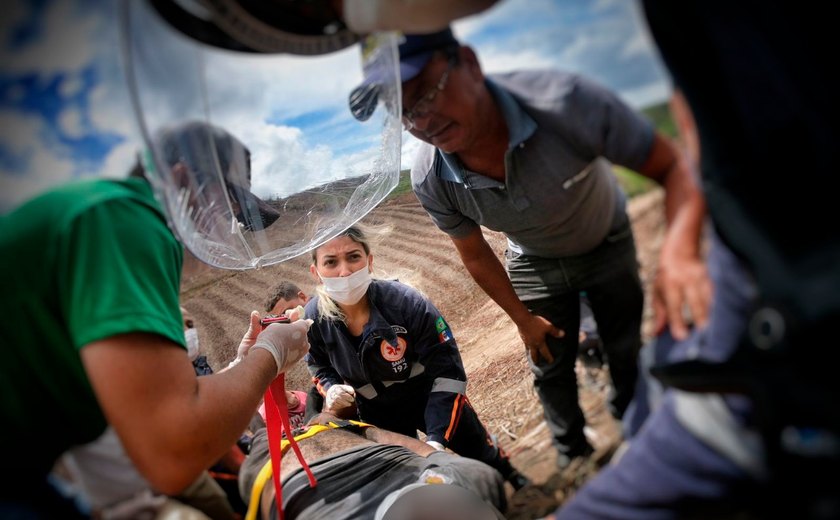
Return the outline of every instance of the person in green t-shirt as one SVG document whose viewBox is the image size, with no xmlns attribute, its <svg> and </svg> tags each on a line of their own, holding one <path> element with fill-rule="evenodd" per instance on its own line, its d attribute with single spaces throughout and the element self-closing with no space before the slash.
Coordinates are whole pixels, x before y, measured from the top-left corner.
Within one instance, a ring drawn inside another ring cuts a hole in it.
<svg viewBox="0 0 840 520">
<path fill-rule="evenodd" d="M 28 518 L 72 516 L 53 507 L 46 478 L 57 458 L 70 447 L 94 441 L 110 424 L 138 470 L 158 492 L 176 495 L 224 454 L 243 433 L 269 383 L 307 351 L 308 320 L 272 325 L 260 333 L 259 312 L 252 312 L 250 325 L 237 350 L 237 363 L 215 374 L 198 378 L 187 354 L 179 298 L 183 248 L 167 224 L 167 219 L 138 167 L 127 180 L 93 180 L 73 182 L 32 199 L 0 219 L 0 284 L 6 296 L 0 301 L 0 336 L 4 351 L 0 372 L 0 434 L 4 446 L 16 446 L 23 440 L 35 449 L 7 450 L 6 467 L 12 477 L 0 489 L 0 515 L 26 513 Z M 234 182 L 232 165 L 251 160 L 246 147 L 224 130 L 202 123 L 189 123 L 160 134 L 158 144 L 171 153 L 173 171 L 193 171 L 201 164 L 191 159 L 213 153 L 227 184 Z M 192 153 L 186 153 L 185 143 L 190 143 Z M 228 186 L 229 197 L 238 193 Z"/>
</svg>

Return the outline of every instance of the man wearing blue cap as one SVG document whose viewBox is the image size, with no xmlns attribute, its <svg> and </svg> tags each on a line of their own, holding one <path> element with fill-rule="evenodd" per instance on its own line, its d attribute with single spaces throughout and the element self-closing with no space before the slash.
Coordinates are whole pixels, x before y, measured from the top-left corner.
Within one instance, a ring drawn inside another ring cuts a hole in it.
<svg viewBox="0 0 840 520">
<path fill-rule="evenodd" d="M 477 283 L 515 322 L 527 350 L 536 385 L 558 454 L 558 467 L 565 469 L 575 460 L 582 461 L 594 451 L 582 432 L 586 421 L 578 403 L 577 383 L 574 369 L 578 338 L 579 315 L 579 292 L 586 291 L 601 332 L 614 388 L 609 405 L 614 416 L 620 419 L 630 401 L 636 377 L 643 301 L 634 241 L 623 194 L 611 172 L 610 161 L 637 171 L 666 187 L 666 210 L 669 227 L 661 258 L 657 283 L 668 298 L 654 302 L 658 321 L 663 324 L 667 315 L 678 338 L 687 332 L 681 309 L 686 305 L 696 324 L 704 323 L 710 291 L 706 270 L 699 256 L 699 239 L 704 213 L 703 199 L 684 161 L 669 142 L 655 132 L 650 123 L 607 90 L 580 76 L 553 70 L 523 71 L 485 77 L 473 49 L 460 45 L 449 28 L 433 34 L 407 36 L 400 47 L 404 127 L 422 142 L 412 169 L 412 189 L 437 226 L 451 236 L 465 266 Z M 504 268 L 482 235 L 481 226 L 506 233 L 508 244 Z M 350 98 L 354 113 L 364 113 Z"/>
</svg>

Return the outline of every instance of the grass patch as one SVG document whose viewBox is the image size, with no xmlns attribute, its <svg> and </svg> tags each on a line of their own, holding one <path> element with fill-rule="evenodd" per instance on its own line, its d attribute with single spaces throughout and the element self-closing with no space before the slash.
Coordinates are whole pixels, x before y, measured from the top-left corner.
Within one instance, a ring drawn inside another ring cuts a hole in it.
<svg viewBox="0 0 840 520">
<path fill-rule="evenodd" d="M 652 180 L 642 175 L 631 170 L 618 165 L 613 165 L 613 169 L 617 178 L 619 183 L 625 192 L 628 198 L 643 194 L 657 187 L 659 185 Z M 665 136 L 673 139 L 677 137 L 677 129 L 672 116 L 668 102 L 665 102 L 660 104 L 651 106 L 641 110 L 641 113 L 651 121 L 657 131 Z"/>
<path fill-rule="evenodd" d="M 406 170 L 401 170 L 398 183 L 385 200 L 389 200 L 397 197 L 406 193 L 411 192 L 411 188 L 410 169 L 404 169 Z"/>
<path fill-rule="evenodd" d="M 628 198 L 631 198 L 645 193 L 658 186 L 658 184 L 652 180 L 629 169 L 617 165 L 613 165 L 613 169 L 618 181 Z"/>
<path fill-rule="evenodd" d="M 657 131 L 668 137 L 673 138 L 677 138 L 677 129 L 671 114 L 668 102 L 642 109 L 641 111 L 653 124 Z"/>
</svg>

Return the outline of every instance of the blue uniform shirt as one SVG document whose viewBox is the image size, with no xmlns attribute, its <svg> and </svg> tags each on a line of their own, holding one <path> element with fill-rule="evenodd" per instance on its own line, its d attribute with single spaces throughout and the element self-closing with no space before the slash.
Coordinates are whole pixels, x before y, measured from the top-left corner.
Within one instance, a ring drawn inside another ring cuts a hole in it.
<svg viewBox="0 0 840 520">
<path fill-rule="evenodd" d="M 465 395 L 467 379 L 458 348 L 449 326 L 434 305 L 414 289 L 397 281 L 373 280 L 367 292 L 371 307 L 369 322 L 365 325 L 360 342 L 353 341 L 342 322 L 321 317 L 317 312 L 318 297 L 313 298 L 306 306 L 306 316 L 316 320 L 309 332 L 310 350 L 305 359 L 322 395 L 334 384 L 347 384 L 354 387 L 361 418 L 369 421 L 371 414 L 377 415 L 376 425 L 388 429 L 387 418 L 390 414 L 380 413 L 385 409 L 402 414 L 423 414 L 427 438 L 446 444 L 446 433 L 450 426 L 458 395 Z M 423 410 L 407 409 L 422 406 Z"/>
</svg>

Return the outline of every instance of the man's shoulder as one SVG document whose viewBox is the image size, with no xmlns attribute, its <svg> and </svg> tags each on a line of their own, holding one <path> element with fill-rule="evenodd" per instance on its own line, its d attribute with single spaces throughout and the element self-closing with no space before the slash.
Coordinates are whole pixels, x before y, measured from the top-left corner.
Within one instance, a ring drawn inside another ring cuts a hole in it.
<svg viewBox="0 0 840 520">
<path fill-rule="evenodd" d="M 94 179 L 71 182 L 54 188 L 26 202 L 7 215 L 5 221 L 12 226 L 24 221 L 28 229 L 43 227 L 60 233 L 73 226 L 77 219 L 93 211 L 115 212 L 117 207 L 122 218 L 118 219 L 106 216 L 98 221 L 105 223 L 113 223 L 118 220 L 121 224 L 147 227 L 150 220 L 157 220 L 165 227 L 165 218 L 147 182 L 139 179 L 118 180 L 110 179 Z"/>
<path fill-rule="evenodd" d="M 529 69 L 499 73 L 489 74 L 488 79 L 496 85 L 511 94 L 518 99 L 537 106 L 555 105 L 573 92 L 583 79 L 579 74 L 557 69 Z"/>
<path fill-rule="evenodd" d="M 127 180 L 99 179 L 87 179 L 67 183 L 53 188 L 31 199 L 20 206 L 21 208 L 30 207 L 47 208 L 60 206 L 62 211 L 66 213 L 76 213 L 110 200 L 136 197 L 138 188 L 135 184 Z"/>
<path fill-rule="evenodd" d="M 436 154 L 436 148 L 429 143 L 421 142 L 415 153 L 414 160 L 411 170 L 411 179 L 412 187 L 415 188 L 423 184 L 433 170 Z"/>
</svg>

